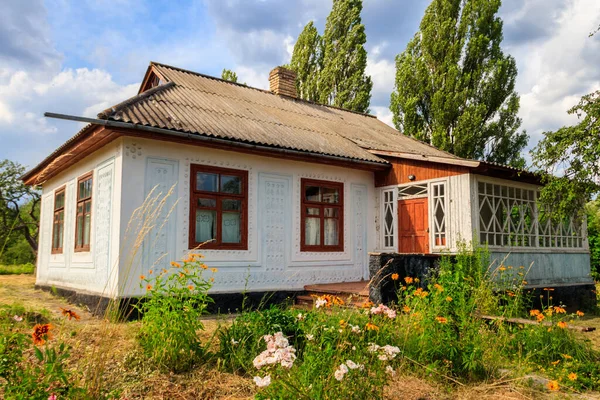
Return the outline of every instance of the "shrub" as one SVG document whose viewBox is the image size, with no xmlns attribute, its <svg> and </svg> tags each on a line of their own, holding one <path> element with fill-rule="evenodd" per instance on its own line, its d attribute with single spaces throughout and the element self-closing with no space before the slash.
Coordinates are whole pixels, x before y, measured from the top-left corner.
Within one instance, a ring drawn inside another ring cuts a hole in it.
<svg viewBox="0 0 600 400">
<path fill-rule="evenodd" d="M 146 289 L 147 294 L 136 306 L 142 315 L 141 327 L 138 337 L 138 342 L 145 356 L 153 362 L 160 368 L 178 372 L 187 371 L 203 356 L 204 350 L 198 333 L 205 328 L 200 318 L 211 300 L 207 293 L 212 285 L 213 277 L 205 280 L 204 275 L 208 267 L 200 261 L 201 255 L 197 254 L 192 254 L 181 263 L 172 262 L 169 270 L 164 269 L 155 274 L 152 270 L 149 277 L 141 276 L 141 286 Z M 213 268 L 212 273 L 217 271 Z"/>
</svg>

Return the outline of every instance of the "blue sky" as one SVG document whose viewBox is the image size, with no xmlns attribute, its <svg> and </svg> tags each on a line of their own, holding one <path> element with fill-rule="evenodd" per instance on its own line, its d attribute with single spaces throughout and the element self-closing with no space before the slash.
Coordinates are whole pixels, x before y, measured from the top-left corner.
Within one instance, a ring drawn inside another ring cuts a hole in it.
<svg viewBox="0 0 600 400">
<path fill-rule="evenodd" d="M 218 76 L 223 68 L 233 69 L 249 85 L 266 88 L 268 73 L 274 66 L 288 62 L 297 35 L 308 21 L 314 20 L 321 31 L 332 4 L 327 0 L 199 0 L 195 1 L 89 0 L 21 0 L 6 2 L 0 15 L 0 159 L 9 158 L 32 167 L 75 133 L 81 127 L 77 123 L 51 120 L 42 117 L 45 111 L 91 116 L 135 94 L 148 64 L 152 60 Z M 543 132 L 577 121 L 565 112 L 584 94 L 600 88 L 600 34 L 589 39 L 588 35 L 600 22 L 600 2 L 593 0 L 504 0 L 500 13 L 504 21 L 504 50 L 516 58 L 519 71 L 517 90 L 520 94 L 523 125 L 531 136 L 530 147 L 535 145 Z M 385 122 L 390 123 L 389 97 L 394 81 L 394 56 L 401 52 L 417 29 L 428 0 L 364 0 L 363 20 L 367 30 L 368 70 L 374 82 L 371 111 Z"/>
</svg>

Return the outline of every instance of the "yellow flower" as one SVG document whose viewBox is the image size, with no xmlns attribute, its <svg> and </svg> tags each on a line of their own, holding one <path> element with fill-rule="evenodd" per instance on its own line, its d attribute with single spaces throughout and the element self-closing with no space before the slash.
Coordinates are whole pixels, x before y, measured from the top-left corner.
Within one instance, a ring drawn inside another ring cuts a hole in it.
<svg viewBox="0 0 600 400">
<path fill-rule="evenodd" d="M 218 269 L 216 268 L 211 268 L 211 271 L 214 273 L 218 272 Z"/>
<path fill-rule="evenodd" d="M 500 272 L 501 271 L 505 271 L 506 269 L 506 267 L 502 266 L 498 268 Z"/>
<path fill-rule="evenodd" d="M 379 327 L 377 325 L 373 324 L 370 322 L 369 322 L 365 325 L 365 329 L 368 330 L 370 330 L 379 331 Z"/>
<path fill-rule="evenodd" d="M 567 327 L 567 323 L 563 322 L 565 321 L 561 321 L 557 323 L 557 326 L 562 329 L 565 329 Z"/>
<path fill-rule="evenodd" d="M 527 281 L 523 280 L 522 283 L 522 285 L 526 285 L 529 283 Z"/>
<path fill-rule="evenodd" d="M 566 313 L 566 311 L 563 307 L 557 306 L 554 307 L 554 312 L 559 313 L 564 313 L 562 314 Z"/>
<path fill-rule="evenodd" d="M 411 277 L 405 277 L 404 280 L 407 284 L 409 284 L 413 283 L 414 279 Z"/>
<path fill-rule="evenodd" d="M 578 310 L 576 313 L 577 316 L 582 317 L 584 316 L 584 313 Z"/>
<path fill-rule="evenodd" d="M 446 300 L 447 302 L 451 302 L 453 300 L 452 297 L 448 296 L 447 295 Z"/>
<path fill-rule="evenodd" d="M 399 279 L 399 274 L 395 273 L 394 272 L 391 276 L 391 279 L 395 281 Z"/>
<path fill-rule="evenodd" d="M 414 278 L 414 282 L 417 283 L 420 281 L 419 278 Z"/>
<path fill-rule="evenodd" d="M 553 380 L 548 382 L 547 386 L 550 391 L 558 391 L 559 389 L 559 385 L 557 381 L 555 380 Z"/>
<path fill-rule="evenodd" d="M 530 316 L 536 316 L 540 315 L 540 311 L 536 309 L 531 309 L 529 313 L 530 313 Z"/>
<path fill-rule="evenodd" d="M 174 261 L 171 261 L 170 263 L 172 267 L 178 268 L 182 266 L 178 263 Z"/>
<path fill-rule="evenodd" d="M 140 276 L 140 280 L 144 280 L 146 278 L 143 274 L 141 275 Z"/>
<path fill-rule="evenodd" d="M 577 374 L 572 372 L 568 375 L 568 379 L 572 381 L 575 381 L 577 378 Z"/>
<path fill-rule="evenodd" d="M 436 319 L 438 322 L 442 324 L 446 324 L 447 323 L 447 319 L 445 317 L 437 316 Z"/>
<path fill-rule="evenodd" d="M 550 317 L 551 316 L 553 315 L 553 309 L 551 308 L 549 308 L 544 311 L 546 315 Z"/>
<path fill-rule="evenodd" d="M 339 323 L 340 327 L 344 328 L 349 324 L 344 320 L 343 319 L 339 321 Z"/>
</svg>

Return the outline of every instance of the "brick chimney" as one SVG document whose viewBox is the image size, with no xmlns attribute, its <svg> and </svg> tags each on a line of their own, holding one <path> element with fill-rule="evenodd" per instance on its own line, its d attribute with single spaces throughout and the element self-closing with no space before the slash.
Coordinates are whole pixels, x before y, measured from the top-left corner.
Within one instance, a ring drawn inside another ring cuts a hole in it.
<svg viewBox="0 0 600 400">
<path fill-rule="evenodd" d="M 269 77 L 270 91 L 276 94 L 290 97 L 297 98 L 296 85 L 296 73 L 289 69 L 282 67 L 276 67 L 270 72 Z"/>
</svg>

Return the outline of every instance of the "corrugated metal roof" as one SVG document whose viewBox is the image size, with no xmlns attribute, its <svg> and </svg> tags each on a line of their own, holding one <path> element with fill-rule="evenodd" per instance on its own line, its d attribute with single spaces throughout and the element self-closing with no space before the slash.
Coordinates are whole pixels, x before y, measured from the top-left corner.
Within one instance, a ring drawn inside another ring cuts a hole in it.
<svg viewBox="0 0 600 400">
<path fill-rule="evenodd" d="M 99 114 L 99 118 L 108 119 L 249 143 L 290 149 L 367 161 L 387 162 L 366 150 L 384 150 L 450 158 L 457 157 L 404 135 L 372 116 L 277 95 L 270 92 L 237 84 L 200 74 L 157 63 L 151 63 L 151 67 L 169 83 L 140 94 Z"/>
</svg>

